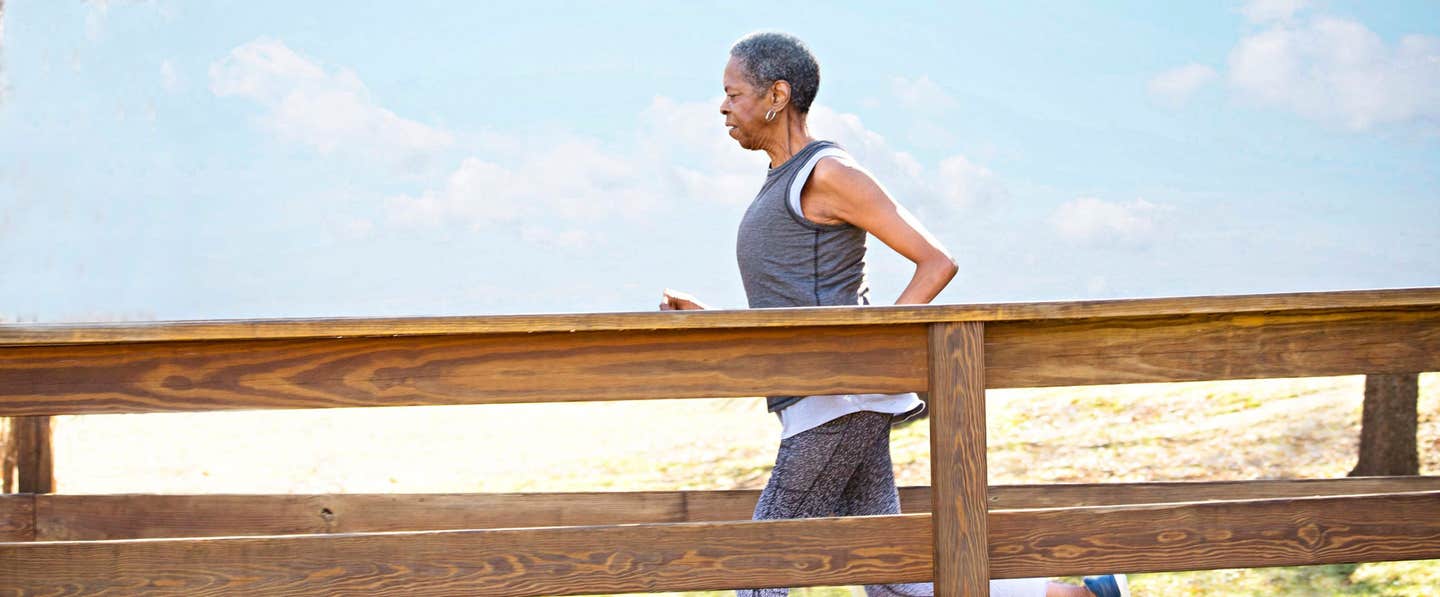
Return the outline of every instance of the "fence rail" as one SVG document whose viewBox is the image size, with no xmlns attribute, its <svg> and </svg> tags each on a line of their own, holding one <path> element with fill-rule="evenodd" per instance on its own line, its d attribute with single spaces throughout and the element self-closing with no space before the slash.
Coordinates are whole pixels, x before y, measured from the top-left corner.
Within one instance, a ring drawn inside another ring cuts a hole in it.
<svg viewBox="0 0 1440 597">
<path fill-rule="evenodd" d="M 932 487 L 905 491 L 906 516 L 746 522 L 753 492 L 387 496 L 74 496 L 30 494 L 0 496 L 0 589 L 98 594 L 144 591 L 182 593 L 357 594 L 389 589 L 414 594 L 549 594 L 842 584 L 934 580 L 941 595 L 984 594 L 987 578 L 1329 563 L 1440 557 L 1440 489 L 1435 478 L 986 488 L 983 390 L 992 388 L 1440 371 L 1440 288 L 1380 291 L 995 305 L 792 309 L 729 312 L 71 325 L 0 325 L 0 416 L 600 400 L 927 391 L 931 402 Z"/>
<path fill-rule="evenodd" d="M 759 495 L 757 490 L 451 494 L 224 494 L 0 495 L 0 541 L 61 541 L 479 529 L 657 523 L 735 521 L 749 519 Z M 1033 509 L 1426 492 L 1440 491 L 1440 476 L 1335 479 L 990 486 L 988 490 L 989 511 Z M 931 487 L 900 487 L 902 512 L 923 513 L 931 511 Z"/>
<path fill-rule="evenodd" d="M 190 594 L 218 591 L 277 595 L 370 593 L 386 588 L 410 594 L 554 595 L 645 590 L 700 590 L 755 586 L 835 585 L 925 581 L 932 577 L 933 520 L 931 514 L 752 522 L 714 522 L 477 530 L 146 540 L 4 543 L 6 581 L 32 587 L 80 589 L 80 593 L 144 589 Z M 988 514 L 988 575 L 999 578 L 1078 574 L 1099 569 L 1137 572 L 1336 563 L 1435 557 L 1440 537 L 1440 491 L 1397 494 L 1001 511 Z"/>
</svg>

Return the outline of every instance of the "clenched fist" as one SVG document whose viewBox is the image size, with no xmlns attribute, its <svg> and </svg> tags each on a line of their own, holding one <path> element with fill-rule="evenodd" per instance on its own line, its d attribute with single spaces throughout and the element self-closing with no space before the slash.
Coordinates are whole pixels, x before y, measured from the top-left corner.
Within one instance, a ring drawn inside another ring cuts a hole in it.
<svg viewBox="0 0 1440 597">
<path fill-rule="evenodd" d="M 709 307 L 701 302 L 690 294 L 666 288 L 663 292 L 663 298 L 660 304 L 660 310 L 707 310 Z"/>
</svg>

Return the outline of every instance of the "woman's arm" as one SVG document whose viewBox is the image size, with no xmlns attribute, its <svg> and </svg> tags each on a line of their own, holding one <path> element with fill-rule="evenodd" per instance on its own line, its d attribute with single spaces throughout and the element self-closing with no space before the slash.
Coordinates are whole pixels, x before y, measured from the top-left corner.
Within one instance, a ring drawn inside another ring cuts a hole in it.
<svg viewBox="0 0 1440 597">
<path fill-rule="evenodd" d="M 905 208 L 894 201 L 870 173 L 851 160 L 839 158 L 825 158 L 818 162 L 802 195 L 802 209 L 806 215 L 822 222 L 844 221 L 862 228 L 915 264 L 917 269 L 910 282 L 898 298 L 895 304 L 925 304 L 934 299 L 955 276 L 958 267 L 947 251 Z"/>
</svg>

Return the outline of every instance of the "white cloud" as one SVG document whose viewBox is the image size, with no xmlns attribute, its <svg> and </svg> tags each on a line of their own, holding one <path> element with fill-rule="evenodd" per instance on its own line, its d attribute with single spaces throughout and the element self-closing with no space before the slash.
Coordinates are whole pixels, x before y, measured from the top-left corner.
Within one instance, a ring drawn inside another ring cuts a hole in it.
<svg viewBox="0 0 1440 597">
<path fill-rule="evenodd" d="M 1360 131 L 1379 125 L 1440 120 L 1440 38 L 1424 35 L 1407 35 L 1391 46 L 1360 22 L 1320 14 L 1302 23 L 1276 22 L 1264 30 L 1243 38 L 1229 54 L 1229 82 L 1240 92 L 1259 103 L 1290 109 L 1305 117 Z"/>
<path fill-rule="evenodd" d="M 642 160 L 625 158 L 591 140 L 571 137 L 550 147 L 520 154 L 516 160 L 502 163 L 473 156 L 466 158 L 441 186 L 417 194 L 388 197 L 385 206 L 391 222 L 407 226 L 430 227 L 457 224 L 478 230 L 496 224 L 520 224 L 523 240 L 552 246 L 577 247 L 593 240 L 591 236 L 570 231 L 558 232 L 550 227 L 551 222 L 572 225 L 579 222 L 595 225 L 607 219 L 639 219 L 654 211 L 664 199 L 690 199 L 672 192 L 676 189 Z"/>
<path fill-rule="evenodd" d="M 398 197 L 388 200 L 393 219 L 406 224 L 438 226 L 453 218 L 464 218 L 474 221 L 509 221 L 518 216 L 519 205 L 510 197 L 496 195 L 503 189 L 511 187 L 518 181 L 503 167 L 472 157 L 464 160 L 456 171 L 449 176 L 443 187 L 426 191 L 416 197 Z"/>
<path fill-rule="evenodd" d="M 1164 207 L 1139 199 L 1127 204 L 1108 202 L 1092 197 L 1082 197 L 1062 204 L 1050 216 L 1050 224 L 1063 239 L 1082 245 L 1098 247 L 1138 247 L 1148 245 L 1154 238 Z"/>
<path fill-rule="evenodd" d="M 168 92 L 173 93 L 179 90 L 180 86 L 180 79 L 172 61 L 168 59 L 161 62 L 160 72 L 162 87 Z"/>
<path fill-rule="evenodd" d="M 902 77 L 895 77 L 892 81 L 892 91 L 902 107 L 912 110 L 925 111 L 932 111 L 954 107 L 958 103 L 926 75 L 913 79 Z"/>
<path fill-rule="evenodd" d="M 1202 64 L 1194 63 L 1166 71 L 1152 78 L 1147 85 L 1147 89 L 1151 96 L 1169 105 L 1181 105 L 1192 95 L 1201 88 L 1217 78 L 1217 73 L 1212 67 Z"/>
<path fill-rule="evenodd" d="M 329 72 L 317 61 L 294 52 L 281 41 L 263 37 L 234 48 L 226 57 L 210 65 L 210 89 L 217 96 L 247 98 L 263 106 L 265 111 L 260 120 L 276 137 L 308 146 L 323 154 L 344 151 L 367 157 L 375 157 L 412 170 L 421 168 L 438 152 L 452 146 L 455 137 L 449 132 L 401 117 L 376 103 L 367 88 L 352 70 L 341 68 Z"/>
<path fill-rule="evenodd" d="M 518 230 L 523 241 L 558 247 L 580 247 L 595 240 L 576 226 L 598 227 L 608 220 L 645 221 L 658 211 L 693 202 L 740 205 L 750 202 L 763 178 L 767 161 L 764 153 L 741 150 L 724 131 L 718 98 L 707 102 L 680 102 L 659 96 L 641 114 L 632 136 L 607 142 L 576 134 L 516 137 L 486 133 L 465 135 L 466 156 L 446 177 L 416 192 L 395 194 L 383 200 L 384 217 L 375 224 L 426 227 L 457 225 L 474 229 L 504 224 Z M 237 47 L 210 67 L 210 89 L 216 96 L 249 98 L 266 109 L 259 120 L 277 137 L 308 146 L 323 154 L 342 153 L 360 157 L 380 155 L 404 164 L 433 157 L 456 144 L 456 135 L 402 117 L 376 104 L 355 72 L 344 68 L 329 68 L 274 39 L 261 38 Z M 818 105 L 811 110 L 810 125 L 817 136 L 842 143 L 903 204 L 932 203 L 944 209 L 970 209 L 1004 196 L 1004 189 L 990 170 L 956 154 L 929 171 L 909 153 L 892 148 L 882 136 L 866 128 L 858 117 Z M 934 84 L 923 78 L 910 84 L 914 98 L 940 102 L 929 90 Z M 174 71 L 162 66 L 162 78 Z"/>
<path fill-rule="evenodd" d="M 420 207 L 417 211 L 427 223 L 438 224 L 445 218 L 456 217 L 474 223 L 513 221 L 526 216 L 538 219 L 573 219 L 597 216 L 607 212 L 644 210 L 653 198 L 644 188 L 647 177 L 633 162 L 618 157 L 592 141 L 578 138 L 560 142 L 552 147 L 519 156 L 518 163 L 505 165 L 475 157 L 466 158 L 449 177 L 442 189 L 427 191 L 417 199 Z"/>
<path fill-rule="evenodd" d="M 361 239 L 369 237 L 374 227 L 373 221 L 366 218 L 346 218 L 339 222 L 337 227 L 339 235 L 344 238 L 351 239 Z"/>
<path fill-rule="evenodd" d="M 98 42 L 104 35 L 111 6 L 135 7 L 143 7 L 148 10 L 152 10 L 167 21 L 173 19 L 175 13 L 168 3 L 162 3 L 155 0 L 83 0 L 86 7 L 84 26 L 86 39 L 92 43 Z"/>
<path fill-rule="evenodd" d="M 99 40 L 103 33 L 105 20 L 108 14 L 110 0 L 86 0 L 87 9 L 85 17 L 85 29 L 86 37 L 89 41 L 94 42 Z"/>
<path fill-rule="evenodd" d="M 384 200 L 380 221 L 339 227 L 343 236 L 371 235 L 374 226 L 396 225 L 424 227 L 458 225 L 475 229 L 501 224 L 514 226 L 523 241 L 558 247 L 580 247 L 595 240 L 575 226 L 602 226 L 605 219 L 643 221 L 671 205 L 697 202 L 742 205 L 751 200 L 765 172 L 766 154 L 742 150 L 724 133 L 718 98 L 707 102 L 680 102 L 659 96 L 640 115 L 634 135 L 611 142 L 573 134 L 515 137 L 483 132 L 465 135 L 465 147 L 457 148 L 457 135 L 400 116 L 376 103 L 356 73 L 343 67 L 330 68 L 289 48 L 279 40 L 261 38 L 239 46 L 209 67 L 210 90 L 218 97 L 243 97 L 263 107 L 259 122 L 279 139 L 309 147 L 320 153 L 386 161 L 428 177 L 427 170 L 415 166 L 433 162 L 449 148 L 469 152 L 449 174 L 417 192 L 392 195 Z M 929 202 L 948 208 L 970 208 L 1004 195 L 1004 189 L 989 170 L 957 154 L 941 162 L 937 170 L 927 170 L 909 153 L 892 148 L 882 136 L 866 128 L 857 116 L 815 105 L 809 121 L 818 136 L 840 142 L 900 200 L 908 205 Z M 174 90 L 181 81 L 172 61 L 160 65 L 161 84 Z"/>
<path fill-rule="evenodd" d="M 575 135 L 528 144 L 494 135 L 473 156 L 466 158 L 444 183 L 421 193 L 390 197 L 385 204 L 393 223 L 415 226 L 459 224 L 477 228 L 498 224 L 554 223 L 565 226 L 611 218 L 643 220 L 670 204 L 700 202 L 740 205 L 750 202 L 764 175 L 767 161 L 764 153 L 743 151 L 725 134 L 714 102 L 681 102 L 658 96 L 641 115 L 635 136 L 615 146 Z M 901 203 L 932 202 L 951 208 L 969 208 L 1004 196 L 1004 190 L 992 172 L 958 155 L 946 159 L 935 172 L 927 171 L 911 154 L 891 148 L 882 136 L 866 128 L 857 117 L 816 104 L 810 114 L 811 129 L 817 136 L 843 144 Z M 528 240 L 558 246 L 577 246 L 592 241 L 592 237 L 559 232 L 545 226 L 521 235 Z M 504 158 L 484 158 L 479 155 L 496 155 Z"/>
<path fill-rule="evenodd" d="M 607 146 L 596 139 L 575 135 L 526 141 L 497 135 L 488 136 L 475 153 L 503 158 L 467 157 L 442 185 L 417 194 L 390 197 L 385 203 L 391 223 L 413 226 L 436 226 L 456 224 L 478 229 L 501 223 L 520 226 L 522 240 L 543 245 L 572 248 L 591 243 L 595 238 L 574 228 L 579 222 L 596 226 L 605 219 L 642 220 L 669 202 L 746 203 L 752 197 L 765 168 L 765 157 L 739 149 L 725 133 L 715 103 L 680 103 L 661 96 L 644 111 L 636 135 L 617 146 Z"/>
<path fill-rule="evenodd" d="M 1297 13 L 1311 5 L 1310 0 L 1249 0 L 1241 9 L 1242 14 L 1252 23 L 1266 23 L 1291 20 Z"/>
<path fill-rule="evenodd" d="M 594 242 L 595 236 L 592 232 L 582 229 L 555 230 L 550 228 L 535 226 L 523 226 L 521 230 L 521 239 L 532 244 L 557 248 L 570 249 L 577 249 L 586 247 Z"/>
<path fill-rule="evenodd" d="M 938 175 L 938 190 L 941 197 L 948 201 L 950 205 L 963 208 L 985 206 L 999 202 L 1008 196 L 1008 192 L 989 169 L 974 163 L 962 155 L 956 155 L 942 161 L 939 166 Z"/>
</svg>

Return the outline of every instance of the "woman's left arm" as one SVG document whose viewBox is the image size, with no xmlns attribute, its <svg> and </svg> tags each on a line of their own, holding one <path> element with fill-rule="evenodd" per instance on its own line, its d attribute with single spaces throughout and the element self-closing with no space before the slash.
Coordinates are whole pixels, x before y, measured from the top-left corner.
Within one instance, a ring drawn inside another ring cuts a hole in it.
<svg viewBox="0 0 1440 597">
<path fill-rule="evenodd" d="M 870 173 L 848 159 L 827 158 L 819 161 L 807 183 L 808 197 L 816 200 L 805 202 L 806 213 L 815 213 L 822 220 L 840 220 L 862 228 L 915 264 L 916 270 L 910 282 L 898 298 L 895 304 L 925 304 L 934 299 L 954 277 L 958 268 L 952 257 L 909 211 L 894 201 Z"/>
</svg>

